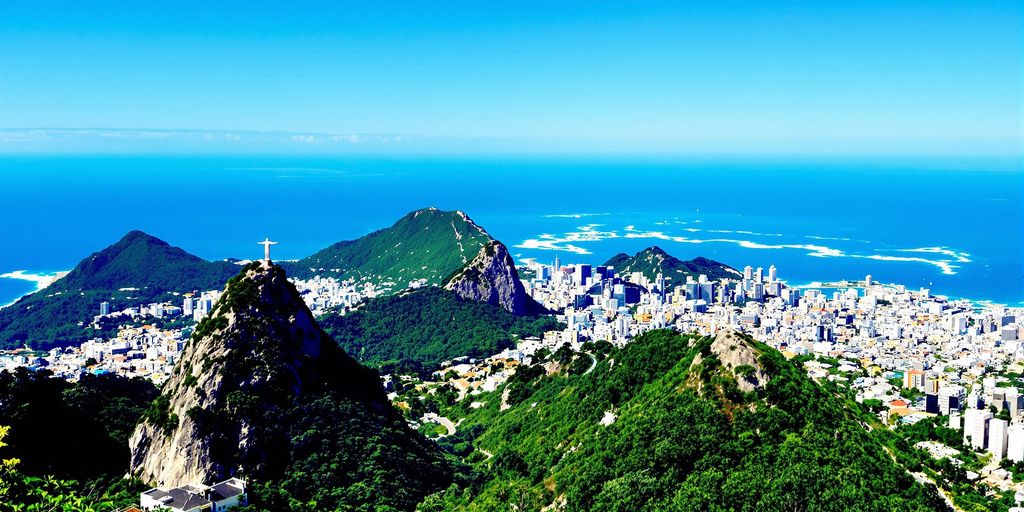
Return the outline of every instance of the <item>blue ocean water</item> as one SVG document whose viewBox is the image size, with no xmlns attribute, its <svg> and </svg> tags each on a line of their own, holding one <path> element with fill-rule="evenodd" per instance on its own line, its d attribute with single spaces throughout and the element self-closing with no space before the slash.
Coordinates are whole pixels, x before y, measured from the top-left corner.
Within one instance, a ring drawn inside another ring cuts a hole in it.
<svg viewBox="0 0 1024 512">
<path fill-rule="evenodd" d="M 183 156 L 135 155 L 127 156 L 1 156 L 0 274 L 18 270 L 45 272 L 69 269 L 83 257 L 116 241 L 129 229 L 141 229 L 208 259 L 258 257 L 262 249 L 254 243 L 267 235 L 281 242 L 274 250 L 277 259 L 301 258 L 335 241 L 354 238 L 388 225 L 408 211 L 426 206 L 462 210 L 511 248 L 516 257 L 600 264 L 613 254 L 658 245 L 679 258 L 706 256 L 737 267 L 777 265 L 780 278 L 796 284 L 873 276 L 877 280 L 933 289 L 933 293 L 1013 304 L 1024 302 L 1024 174 L 1019 160 L 981 159 L 754 158 L 552 157 L 409 157 Z M 0 278 L 0 305 L 34 289 L 32 282 Z"/>
</svg>

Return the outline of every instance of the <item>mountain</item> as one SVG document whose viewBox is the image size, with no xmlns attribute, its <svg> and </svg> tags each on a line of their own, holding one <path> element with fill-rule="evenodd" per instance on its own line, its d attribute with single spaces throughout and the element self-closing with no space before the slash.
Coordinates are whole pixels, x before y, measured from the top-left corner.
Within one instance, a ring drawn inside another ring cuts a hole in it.
<svg viewBox="0 0 1024 512">
<path fill-rule="evenodd" d="M 355 240 L 339 242 L 304 259 L 284 265 L 293 277 L 308 278 L 318 275 L 348 278 L 376 283 L 392 283 L 396 291 L 405 290 L 412 281 L 424 280 L 427 285 L 443 286 L 464 298 L 490 303 L 517 315 L 545 313 L 544 309 L 527 295 L 507 249 L 461 211 L 443 211 L 431 207 L 410 212 L 390 227 L 379 230 Z"/>
<path fill-rule="evenodd" d="M 210 315 L 197 326 L 169 380 L 131 437 L 131 474 L 149 483 L 172 486 L 208 482 L 238 474 L 248 477 L 255 487 L 249 498 L 259 509 L 274 510 L 304 508 L 304 504 L 317 509 L 412 509 L 426 494 L 445 488 L 453 481 L 452 467 L 435 446 L 409 428 L 387 400 L 376 373 L 350 358 L 319 326 L 280 266 L 255 261 L 229 282 Z"/>
<path fill-rule="evenodd" d="M 322 326 L 347 352 L 365 363 L 428 372 L 436 369 L 441 362 L 462 356 L 480 358 L 488 356 L 515 345 L 515 339 L 531 336 L 541 337 L 546 330 L 560 330 L 564 328 L 551 316 L 516 316 L 497 306 L 460 297 L 451 291 L 435 287 L 425 287 L 406 293 L 373 299 L 344 315 L 329 313 L 319 319 Z"/>
<path fill-rule="evenodd" d="M 485 404 L 473 410 L 458 427 L 467 435 L 449 442 L 469 443 L 478 471 L 486 473 L 471 490 L 450 491 L 429 497 L 422 510 L 493 510 L 511 502 L 519 510 L 557 509 L 565 512 L 635 510 L 948 510 L 934 487 L 922 485 L 890 456 L 880 436 L 861 422 L 876 421 L 832 383 L 817 384 L 777 351 L 746 336 L 726 331 L 709 338 L 660 330 L 645 333 L 621 349 L 602 343 L 584 345 L 585 354 L 560 349 L 546 359 L 519 368 L 502 390 L 472 398 Z"/>
<path fill-rule="evenodd" d="M 56 291 L 75 292 L 84 290 L 115 289 L 126 287 L 140 288 L 140 294 L 161 293 L 170 290 L 204 290 L 221 288 L 226 281 L 238 271 L 238 266 L 226 261 L 207 261 L 137 229 L 129 232 L 116 243 L 84 259 L 67 275 L 53 284 L 47 291 L 51 293 Z"/>
<path fill-rule="evenodd" d="M 90 331 L 78 324 L 89 322 L 98 312 L 99 302 L 110 301 L 115 310 L 128 305 L 168 298 L 167 292 L 218 289 L 239 269 L 238 265 L 225 261 L 208 262 L 141 231 L 131 231 L 114 244 L 85 258 L 69 273 L 46 288 L 25 297 L 8 307 L 0 309 L 0 348 L 12 348 L 26 344 L 39 349 L 77 344 L 90 337 Z"/>
<path fill-rule="evenodd" d="M 640 272 L 650 280 L 654 281 L 658 273 L 662 273 L 666 280 L 666 288 L 671 289 L 678 285 L 685 283 L 687 276 L 697 277 L 702 274 L 712 280 L 725 279 L 734 279 L 742 277 L 741 273 L 726 264 L 702 257 L 684 261 L 670 255 L 656 245 L 645 249 L 632 256 L 624 253 L 619 253 L 607 261 L 605 265 L 615 267 L 617 275 L 625 276 L 633 272 Z"/>
<path fill-rule="evenodd" d="M 492 237 L 461 211 L 443 211 L 432 207 L 409 212 L 388 228 L 379 230 L 354 240 L 338 242 L 299 261 L 284 265 L 291 276 L 302 279 L 317 275 L 340 276 L 377 282 L 394 281 L 399 289 L 406 287 L 411 280 L 426 279 L 428 284 L 441 285 L 446 278 L 473 259 Z"/>
<path fill-rule="evenodd" d="M 461 297 L 498 306 L 515 315 L 542 314 L 547 312 L 527 294 L 512 259 L 505 246 L 496 240 L 491 240 L 481 248 L 480 253 L 446 280 L 443 288 L 453 291 Z"/>
</svg>

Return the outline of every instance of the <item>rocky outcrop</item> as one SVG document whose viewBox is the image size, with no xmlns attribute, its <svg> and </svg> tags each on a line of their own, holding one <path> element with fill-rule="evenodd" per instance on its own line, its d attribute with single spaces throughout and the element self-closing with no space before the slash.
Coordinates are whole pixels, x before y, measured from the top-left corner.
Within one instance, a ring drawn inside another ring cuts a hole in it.
<svg viewBox="0 0 1024 512">
<path fill-rule="evenodd" d="M 526 292 L 517 272 L 512 258 L 504 244 L 492 239 L 483 246 L 475 257 L 446 281 L 444 288 L 452 291 L 464 299 L 484 302 L 501 307 L 511 313 L 518 315 L 537 314 L 542 308 Z"/>
<path fill-rule="evenodd" d="M 769 380 L 769 376 L 762 366 L 759 360 L 760 354 L 755 346 L 741 334 L 731 330 L 723 330 L 716 335 L 710 346 L 710 353 L 720 362 L 722 367 L 733 375 L 740 390 L 747 392 L 753 392 L 764 387 Z M 703 359 L 699 354 L 694 360 L 692 366 L 700 365 Z"/>
<path fill-rule="evenodd" d="M 320 328 L 294 288 L 287 280 L 282 268 L 256 261 L 231 280 L 210 315 L 197 326 L 164 389 L 130 439 L 131 474 L 152 485 L 171 486 L 208 482 L 237 474 L 259 475 L 270 465 L 287 457 L 288 441 L 274 421 L 292 406 L 297 397 L 330 390 L 389 414 L 386 399 L 374 372 L 353 361 Z"/>
</svg>

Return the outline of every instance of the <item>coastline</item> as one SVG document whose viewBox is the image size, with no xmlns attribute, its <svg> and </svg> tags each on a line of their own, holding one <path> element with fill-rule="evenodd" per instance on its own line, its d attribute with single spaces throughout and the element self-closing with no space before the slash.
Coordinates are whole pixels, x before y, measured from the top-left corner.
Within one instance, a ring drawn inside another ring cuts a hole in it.
<svg viewBox="0 0 1024 512">
<path fill-rule="evenodd" d="M 43 290 L 54 282 L 71 272 L 66 270 L 50 272 L 32 272 L 25 270 L 16 270 L 14 271 L 0 274 L 0 278 L 12 279 L 31 282 L 36 286 L 32 291 L 20 295 L 5 303 L 0 306 L 2 308 L 12 305 L 22 298 L 33 293 Z"/>
</svg>

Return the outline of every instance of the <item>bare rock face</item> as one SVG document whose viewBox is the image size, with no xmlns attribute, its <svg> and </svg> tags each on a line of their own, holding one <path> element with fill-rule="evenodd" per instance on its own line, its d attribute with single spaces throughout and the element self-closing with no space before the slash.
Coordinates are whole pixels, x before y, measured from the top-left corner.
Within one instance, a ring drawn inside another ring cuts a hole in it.
<svg viewBox="0 0 1024 512">
<path fill-rule="evenodd" d="M 518 315 L 534 314 L 539 306 L 527 294 L 519 278 L 513 261 L 506 247 L 496 240 L 490 240 L 468 264 L 457 272 L 445 283 L 444 288 L 453 291 L 463 299 L 485 302 L 499 306 L 511 313 Z"/>
<path fill-rule="evenodd" d="M 286 410 L 297 396 L 325 388 L 340 389 L 364 403 L 387 404 L 374 371 L 363 368 L 346 354 L 321 330 L 280 266 L 260 262 L 251 264 L 230 281 L 209 316 L 199 324 L 182 353 L 172 377 L 165 383 L 161 394 L 130 439 L 131 474 L 148 483 L 163 486 L 203 483 L 239 474 L 256 475 L 275 459 L 285 457 L 287 442 L 282 442 L 280 428 L 267 419 Z"/>
<path fill-rule="evenodd" d="M 759 355 L 758 351 L 738 334 L 733 331 L 722 331 L 717 334 L 711 346 L 711 351 L 722 362 L 723 366 L 736 375 L 736 380 L 740 389 L 746 392 L 751 392 L 763 387 L 770 377 L 764 371 L 758 359 Z"/>
</svg>

